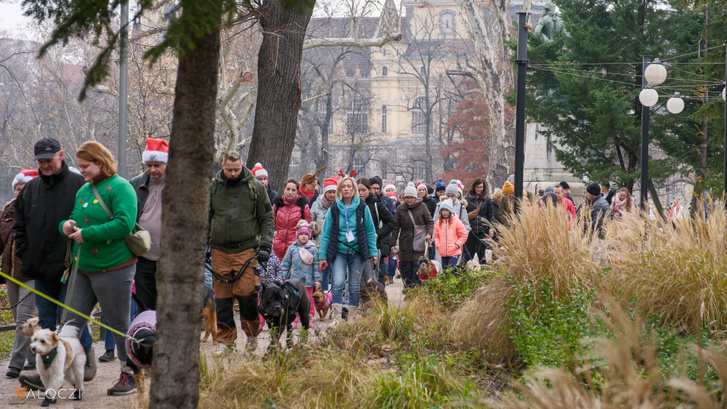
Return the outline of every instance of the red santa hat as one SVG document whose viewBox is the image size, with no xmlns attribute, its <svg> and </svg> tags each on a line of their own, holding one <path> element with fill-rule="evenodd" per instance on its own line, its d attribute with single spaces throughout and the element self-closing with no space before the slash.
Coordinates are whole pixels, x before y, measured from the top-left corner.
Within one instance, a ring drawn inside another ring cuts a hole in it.
<svg viewBox="0 0 727 409">
<path fill-rule="evenodd" d="M 262 166 L 259 162 L 255 164 L 255 165 L 251 170 L 252 173 L 254 178 L 261 177 L 268 177 L 268 172 Z"/>
<path fill-rule="evenodd" d="M 323 192 L 324 194 L 329 191 L 335 191 L 337 188 L 338 181 L 338 177 L 334 176 L 332 176 L 325 180 L 324 183 Z"/>
<path fill-rule="evenodd" d="M 459 180 L 457 180 L 457 185 L 458 191 L 460 195 L 463 195 L 464 191 L 464 187 L 461 181 Z"/>
<path fill-rule="evenodd" d="M 421 182 L 416 185 L 416 189 L 419 190 L 420 188 L 424 188 L 426 191 L 427 187 L 427 185 L 423 182 Z"/>
<path fill-rule="evenodd" d="M 144 163 L 151 162 L 158 162 L 167 163 L 169 156 L 169 145 L 165 140 L 161 139 L 147 138 L 146 141 L 146 146 L 144 151 L 142 155 L 142 160 Z"/>
<path fill-rule="evenodd" d="M 12 187 L 13 191 L 14 191 L 17 184 L 26 184 L 39 175 L 38 170 L 23 170 L 16 175 L 12 183 Z"/>
<path fill-rule="evenodd" d="M 388 193 L 388 190 L 393 189 L 395 195 L 396 193 L 396 186 L 390 183 L 388 184 L 387 184 L 383 187 L 383 191 Z"/>
</svg>

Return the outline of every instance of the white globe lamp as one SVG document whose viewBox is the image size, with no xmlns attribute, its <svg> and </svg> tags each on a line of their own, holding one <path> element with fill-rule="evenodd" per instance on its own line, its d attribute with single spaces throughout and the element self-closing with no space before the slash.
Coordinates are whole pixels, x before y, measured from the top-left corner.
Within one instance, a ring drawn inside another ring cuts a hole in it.
<svg viewBox="0 0 727 409">
<path fill-rule="evenodd" d="M 727 101 L 726 95 L 727 87 L 723 88 L 723 90 L 721 94 L 722 98 Z"/>
<path fill-rule="evenodd" d="M 658 94 L 656 90 L 649 88 L 642 90 L 639 95 L 639 100 L 644 106 L 651 107 L 655 105 L 658 101 Z"/>
<path fill-rule="evenodd" d="M 677 93 L 668 100 L 666 105 L 669 112 L 673 114 L 677 114 L 682 112 L 684 108 L 684 103 L 683 99 L 679 95 L 679 93 Z"/>
<path fill-rule="evenodd" d="M 649 84 L 656 86 L 662 84 L 666 79 L 667 75 L 667 71 L 663 64 L 655 63 L 647 66 L 644 73 L 646 79 Z"/>
</svg>

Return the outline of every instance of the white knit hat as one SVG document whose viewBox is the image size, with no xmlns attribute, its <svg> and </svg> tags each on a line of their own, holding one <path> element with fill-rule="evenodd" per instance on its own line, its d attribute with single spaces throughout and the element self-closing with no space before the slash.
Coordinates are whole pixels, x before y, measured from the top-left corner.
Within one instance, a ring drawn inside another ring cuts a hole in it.
<svg viewBox="0 0 727 409">
<path fill-rule="evenodd" d="M 407 186 L 404 190 L 404 197 L 417 197 L 417 190 L 413 182 L 409 182 Z"/>
<path fill-rule="evenodd" d="M 144 163 L 151 162 L 158 162 L 167 163 L 169 158 L 169 145 L 165 140 L 161 139 L 147 138 L 146 141 L 146 146 L 144 151 L 142 155 L 142 160 Z"/>
</svg>

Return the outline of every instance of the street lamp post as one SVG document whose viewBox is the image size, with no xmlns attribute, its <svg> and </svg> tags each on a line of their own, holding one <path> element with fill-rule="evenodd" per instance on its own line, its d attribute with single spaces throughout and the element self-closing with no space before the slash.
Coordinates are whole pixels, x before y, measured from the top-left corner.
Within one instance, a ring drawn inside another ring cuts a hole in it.
<svg viewBox="0 0 727 409">
<path fill-rule="evenodd" d="M 528 13 L 524 11 L 517 12 L 518 18 L 518 30 L 517 53 L 516 59 L 517 69 L 516 99 L 515 160 L 514 187 L 515 193 L 514 210 L 518 212 L 523 192 L 524 164 L 525 124 L 526 69 L 528 64 L 527 57 L 527 29 L 525 25 Z"/>
<path fill-rule="evenodd" d="M 127 118 L 128 56 L 128 39 L 129 7 L 128 0 L 121 2 L 121 17 L 120 40 L 119 80 L 119 103 L 118 134 L 118 172 L 120 176 L 128 179 L 129 175 L 126 157 Z"/>
<path fill-rule="evenodd" d="M 640 206 L 642 210 L 646 209 L 648 197 L 647 187 L 648 181 L 648 167 L 649 151 L 648 153 L 649 143 L 648 139 L 649 133 L 649 126 L 650 108 L 642 101 L 641 132 L 641 202 Z M 645 55 L 642 58 L 642 93 L 647 90 L 648 83 L 646 79 L 646 69 L 651 61 L 651 56 Z M 642 99 L 640 94 L 640 100 Z M 648 96 L 653 97 L 653 95 Z"/>
</svg>

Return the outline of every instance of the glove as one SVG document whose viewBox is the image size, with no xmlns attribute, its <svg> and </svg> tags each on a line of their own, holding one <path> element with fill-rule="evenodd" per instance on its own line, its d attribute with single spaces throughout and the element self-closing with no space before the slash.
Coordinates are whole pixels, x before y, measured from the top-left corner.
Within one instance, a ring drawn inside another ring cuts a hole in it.
<svg viewBox="0 0 727 409">
<path fill-rule="evenodd" d="M 263 263 L 267 262 L 270 257 L 271 251 L 269 248 L 263 247 L 259 247 L 256 254 L 258 262 L 263 262 Z"/>
</svg>

